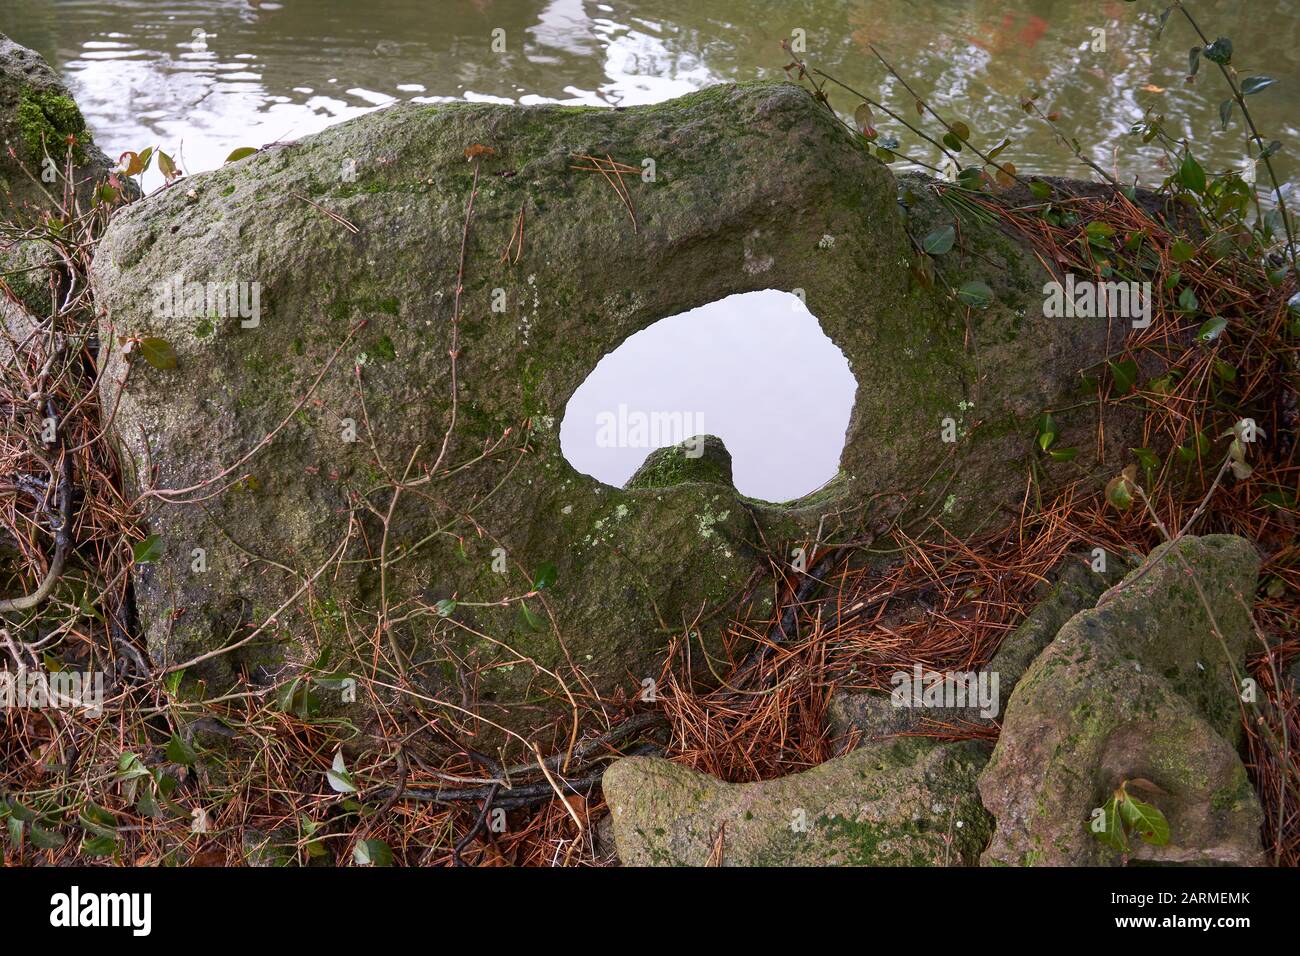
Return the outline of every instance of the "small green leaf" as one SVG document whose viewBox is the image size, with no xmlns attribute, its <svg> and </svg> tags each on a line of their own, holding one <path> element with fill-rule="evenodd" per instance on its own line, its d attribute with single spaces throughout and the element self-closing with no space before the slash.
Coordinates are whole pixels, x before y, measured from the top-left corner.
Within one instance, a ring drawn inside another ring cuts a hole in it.
<svg viewBox="0 0 1300 956">
<path fill-rule="evenodd" d="M 153 337 L 147 337 L 140 340 L 140 349 L 142 357 L 153 367 L 160 370 L 170 370 L 177 368 L 177 358 L 174 350 L 170 343 L 161 338 Z"/>
<path fill-rule="evenodd" d="M 369 866 L 388 867 L 392 865 L 393 859 L 392 851 L 388 844 L 383 841 L 375 839 L 367 839 L 358 842 L 353 851 L 353 859 L 358 865 Z"/>
<path fill-rule="evenodd" d="M 169 182 L 178 177 L 180 173 L 171 157 L 160 149 L 157 153 L 159 163 L 159 167 L 165 178 Z"/>
<path fill-rule="evenodd" d="M 351 774 L 347 769 L 341 749 L 335 754 L 331 769 L 327 771 L 327 780 L 331 788 L 337 793 L 356 793 L 358 789 Z"/>
<path fill-rule="evenodd" d="M 1226 328 L 1228 323 L 1225 318 L 1216 316 L 1211 318 L 1202 324 L 1198 332 L 1196 337 L 1198 341 L 1204 344 L 1208 344 L 1214 342 Z"/>
<path fill-rule="evenodd" d="M 1235 103 L 1235 101 L 1230 99 L 1222 102 L 1219 107 L 1219 115 L 1221 123 L 1221 130 L 1227 130 Z"/>
<path fill-rule="evenodd" d="M 1160 458 L 1152 449 L 1144 447 L 1131 449 L 1142 468 L 1147 486 L 1153 485 L 1154 473 L 1160 464 Z"/>
<path fill-rule="evenodd" d="M 1204 49 L 1203 53 L 1206 59 L 1220 65 L 1225 65 L 1230 62 L 1233 51 L 1232 41 L 1226 37 L 1220 37 Z"/>
<path fill-rule="evenodd" d="M 6 806 L 6 814 L 11 817 L 25 823 L 35 821 L 39 816 L 32 810 L 16 800 L 11 799 Z"/>
<path fill-rule="evenodd" d="M 1276 81 L 1273 77 L 1266 75 L 1252 75 L 1243 79 L 1241 83 L 1241 91 L 1243 95 L 1251 95 L 1261 91 L 1274 84 Z"/>
<path fill-rule="evenodd" d="M 941 255 L 950 251 L 953 247 L 955 240 L 955 227 L 950 224 L 937 229 L 929 233 L 922 241 L 922 248 L 928 255 Z"/>
<path fill-rule="evenodd" d="M 137 754 L 130 752 L 125 752 L 120 757 L 118 763 L 117 780 L 122 781 L 128 781 L 143 777 L 150 777 L 151 773 Z"/>
<path fill-rule="evenodd" d="M 40 849 L 50 850 L 59 848 L 65 844 L 67 838 L 62 834 L 45 828 L 33 822 L 29 829 L 30 838 L 33 845 Z"/>
<path fill-rule="evenodd" d="M 1068 448 L 1052 449 L 1048 451 L 1049 457 L 1055 461 L 1062 462 L 1068 462 L 1073 460 L 1077 457 L 1079 450 L 1073 446 Z"/>
<path fill-rule="evenodd" d="M 442 599 L 436 603 L 435 610 L 440 617 L 448 617 L 455 612 L 458 605 L 456 601 L 451 599 Z"/>
<path fill-rule="evenodd" d="M 1188 261 L 1194 254 L 1194 248 L 1191 243 L 1181 239 L 1174 242 L 1170 248 L 1170 256 L 1173 261 L 1180 263 Z"/>
<path fill-rule="evenodd" d="M 977 280 L 965 283 L 957 290 L 958 300 L 971 307 L 981 309 L 987 308 L 993 302 L 994 296 L 992 290 L 986 283 Z"/>
<path fill-rule="evenodd" d="M 78 823 L 82 828 L 95 835 L 115 839 L 117 834 L 117 820 L 111 812 L 104 808 L 89 802 L 82 810 L 78 816 Z"/>
<path fill-rule="evenodd" d="M 1125 825 L 1149 845 L 1163 846 L 1168 844 L 1170 837 L 1170 828 L 1167 820 L 1161 811 L 1154 806 L 1127 795 L 1125 799 L 1119 804 L 1122 818 Z"/>
<path fill-rule="evenodd" d="M 1180 310 L 1191 313 L 1196 312 L 1199 308 L 1199 301 L 1193 289 L 1189 286 L 1185 286 L 1180 292 L 1177 300 Z"/>
<path fill-rule="evenodd" d="M 111 857 L 117 852 L 118 842 L 115 837 L 101 836 L 88 836 L 84 838 L 80 846 L 80 852 L 86 856 L 95 857 Z"/>
<path fill-rule="evenodd" d="M 955 153 L 960 152 L 962 148 L 962 141 L 951 132 L 946 132 L 942 138 L 943 144 L 950 150 Z"/>
<path fill-rule="evenodd" d="M 1137 381 L 1138 367 L 1136 361 L 1132 359 L 1127 359 L 1108 363 L 1112 376 L 1116 395 L 1124 395 L 1131 391 Z"/>
<path fill-rule="evenodd" d="M 1202 52 L 1202 48 L 1198 46 L 1190 49 L 1188 60 L 1188 76 L 1195 76 L 1199 69 L 1200 57 Z"/>
<path fill-rule="evenodd" d="M 191 745 L 178 735 L 173 734 L 166 748 L 166 756 L 171 762 L 191 767 L 197 760 L 197 753 Z"/>
<path fill-rule="evenodd" d="M 1126 852 L 1128 848 L 1124 833 L 1120 823 L 1119 812 L 1116 805 L 1116 799 L 1113 795 L 1099 811 L 1094 811 L 1094 816 L 1090 824 L 1090 829 L 1093 834 L 1100 842 L 1121 852 Z"/>
<path fill-rule="evenodd" d="M 259 150 L 253 147 L 242 147 L 236 149 L 229 154 L 225 161 L 227 164 L 238 161 L 249 156 L 256 154 Z"/>
<path fill-rule="evenodd" d="M 1050 200 L 1052 193 L 1052 187 L 1046 182 L 1042 180 L 1031 180 L 1029 183 L 1029 188 L 1033 196 L 1040 201 L 1045 201 Z"/>
<path fill-rule="evenodd" d="M 1112 479 L 1107 485 L 1105 491 L 1105 498 L 1110 505 L 1120 511 L 1126 511 L 1132 506 L 1134 498 L 1132 485 L 1126 475 L 1120 475 Z"/>
<path fill-rule="evenodd" d="M 1178 179 L 1184 187 L 1198 194 L 1204 193 L 1206 186 L 1206 175 L 1204 170 L 1196 160 L 1189 150 L 1186 154 L 1178 171 Z"/>
<path fill-rule="evenodd" d="M 132 547 L 134 561 L 138 564 L 143 564 L 155 561 L 164 554 L 164 545 L 159 535 L 153 533 L 141 541 L 134 543 Z"/>
<path fill-rule="evenodd" d="M 558 574 L 558 569 L 554 563 L 548 561 L 540 564 L 535 573 L 533 586 L 535 590 L 542 590 L 553 587 L 556 581 Z"/>
<path fill-rule="evenodd" d="M 1057 426 L 1051 414 L 1046 412 L 1039 418 L 1038 429 L 1038 444 L 1041 450 L 1046 452 L 1057 438 Z"/>
</svg>

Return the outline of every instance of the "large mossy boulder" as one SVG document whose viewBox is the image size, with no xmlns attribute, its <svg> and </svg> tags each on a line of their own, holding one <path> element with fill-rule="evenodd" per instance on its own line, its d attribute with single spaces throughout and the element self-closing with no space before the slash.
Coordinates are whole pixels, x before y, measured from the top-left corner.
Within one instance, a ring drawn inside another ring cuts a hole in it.
<svg viewBox="0 0 1300 956">
<path fill-rule="evenodd" d="M 153 656 L 171 665 L 234 643 L 268 620 L 256 640 L 205 660 L 188 675 L 219 684 L 336 649 L 333 660 L 373 657 L 371 643 L 397 643 L 417 674 L 515 726 L 570 692 L 634 688 L 658 671 L 670 640 L 687 633 L 694 665 L 717 669 L 722 625 L 743 601 L 765 549 L 848 528 L 908 509 L 961 531 L 1019 495 L 1018 462 L 1032 453 L 1033 418 L 1078 385 L 1077 371 L 1106 355 L 1106 321 L 1063 323 L 1041 317 L 1043 275 L 1032 252 L 979 221 L 962 225 L 964 247 L 950 254 L 953 280 L 983 276 L 995 294 L 988 308 L 967 309 L 939 285 L 916 281 L 908 229 L 927 233 L 951 215 L 913 182 L 911 223 L 892 174 L 809 92 L 786 83 L 720 86 L 661 105 L 618 110 L 464 104 L 394 106 L 184 181 L 117 214 L 97 254 L 94 280 L 104 320 L 104 399 L 134 493 L 150 492 L 148 521 L 167 551 L 136 571 L 136 597 Z M 560 454 L 559 425 L 569 398 L 605 354 L 656 321 L 737 293 L 771 288 L 798 292 L 847 359 L 859 385 L 837 480 L 812 497 L 778 506 L 745 500 L 728 484 L 690 481 L 614 489 L 576 472 Z M 186 295 L 209 284 L 259 294 L 256 321 Z M 162 338 L 176 355 L 173 369 L 127 357 L 124 342 Z M 586 157 L 608 157 L 646 175 L 602 175 Z"/>
<path fill-rule="evenodd" d="M 611 813 L 617 855 L 624 865 L 733 866 L 974 866 L 990 834 L 991 822 L 975 795 L 975 778 L 987 759 L 987 750 L 975 742 L 946 743 L 915 737 L 871 744 L 798 774 L 756 783 L 730 784 L 659 758 L 631 757 L 615 761 L 603 775 L 602 788 Z"/>
<path fill-rule="evenodd" d="M 1134 794 L 1156 805 L 1170 822 L 1169 845 L 1152 847 L 1133 836 L 1128 859 L 1152 863 L 1256 864 L 1262 862 L 1260 806 L 1236 749 L 1241 733 L 1240 700 L 1245 648 L 1253 633 L 1251 614 L 1259 558 L 1250 543 L 1232 536 L 1214 535 L 1164 545 L 1091 608 L 1072 617 L 1024 674 L 1010 700 L 995 753 L 978 781 L 983 804 L 997 819 L 997 828 L 983 862 L 1019 865 L 1095 865 L 1120 863 L 1123 854 L 1097 839 L 1090 826 L 1114 790 L 1129 780 L 1158 789 Z"/>
</svg>

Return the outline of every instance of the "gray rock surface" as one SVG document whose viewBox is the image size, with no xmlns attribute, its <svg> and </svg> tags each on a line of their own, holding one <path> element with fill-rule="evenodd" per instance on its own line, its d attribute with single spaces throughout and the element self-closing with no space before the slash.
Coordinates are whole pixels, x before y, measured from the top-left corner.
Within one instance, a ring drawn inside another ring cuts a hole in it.
<svg viewBox="0 0 1300 956">
<path fill-rule="evenodd" d="M 148 521 L 168 551 L 137 574 L 136 593 L 152 655 L 172 664 L 231 644 L 273 618 L 257 641 L 206 660 L 190 674 L 218 686 L 335 648 L 335 660 L 356 657 L 358 634 L 397 642 L 434 693 L 468 687 L 494 720 L 526 722 L 540 701 L 565 698 L 564 684 L 608 692 L 654 674 L 673 635 L 697 629 L 696 664 L 720 653 L 719 630 L 762 561 L 758 528 L 770 547 L 862 525 L 868 507 L 877 521 L 903 507 L 943 508 L 945 524 L 960 531 L 1020 493 L 1010 471 L 1032 451 L 1033 418 L 1077 385 L 1077 369 L 1105 355 L 1105 323 L 1060 323 L 1041 317 L 1042 272 L 1032 254 L 991 227 L 962 225 L 978 255 L 951 254 L 952 280 L 985 275 L 996 296 L 989 308 L 966 310 L 938 287 L 913 282 L 908 229 L 924 234 L 948 213 L 920 197 L 904 212 L 895 180 L 808 92 L 785 83 L 716 87 L 660 106 L 615 110 L 463 104 L 394 106 L 188 180 L 117 214 L 96 258 L 95 286 L 104 314 L 104 397 L 134 493 L 158 489 Z M 695 482 L 616 490 L 575 472 L 560 454 L 558 430 L 567 400 L 602 357 L 647 325 L 731 294 L 769 288 L 800 291 L 860 382 L 837 481 L 809 498 L 777 507 L 742 499 L 730 485 Z M 214 283 L 259 285 L 257 325 L 204 298 L 178 309 L 155 308 L 158 291 Z M 635 168 L 653 158 L 655 178 L 625 177 L 631 212 L 603 174 L 572 168 L 607 154 Z M 124 356 L 123 340 L 160 337 L 175 349 L 177 366 L 163 371 Z M 451 435 L 454 303 L 462 237 L 466 249 Z M 519 627 L 521 600 L 543 566 L 558 572 Z M 401 494 L 386 538 L 379 523 L 406 468 L 417 485 Z M 477 144 L 485 147 L 472 220 L 465 229 Z M 939 439 L 948 417 L 961 435 L 955 447 Z M 207 571 L 191 571 L 193 549 L 205 549 Z M 323 567 L 304 601 L 289 600 Z M 439 617 L 432 606 L 453 599 L 455 611 Z"/>
<path fill-rule="evenodd" d="M 974 865 L 988 837 L 991 823 L 975 795 L 975 778 L 987 758 L 987 751 L 973 742 L 942 744 L 917 737 L 872 744 L 801 773 L 758 783 L 730 784 L 659 758 L 631 757 L 618 760 L 605 772 L 602 787 L 611 812 L 617 853 L 623 865 L 828 866 L 832 865 L 919 866 Z"/>
<path fill-rule="evenodd" d="M 1129 859 L 1163 863 L 1261 864 L 1261 809 L 1236 749 L 1241 730 L 1236 675 L 1243 674 L 1244 650 L 1253 633 L 1251 614 L 1259 558 L 1251 544 L 1234 536 L 1188 537 L 1158 549 L 1093 609 L 1074 615 L 1028 669 L 1011 698 L 992 759 L 978 780 L 981 799 L 998 823 L 983 862 L 1019 865 L 1095 865 L 1121 862 L 1121 853 L 1102 844 L 1088 828 L 1094 812 L 1124 780 L 1146 780 L 1160 789 L 1157 796 L 1141 796 L 1158 807 L 1171 825 L 1168 846 L 1149 846 L 1134 839 Z"/>
</svg>

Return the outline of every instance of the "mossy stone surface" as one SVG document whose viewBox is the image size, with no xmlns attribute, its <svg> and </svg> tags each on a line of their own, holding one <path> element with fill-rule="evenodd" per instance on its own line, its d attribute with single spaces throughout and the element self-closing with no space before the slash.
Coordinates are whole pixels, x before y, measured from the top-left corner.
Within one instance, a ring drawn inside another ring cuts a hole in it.
<svg viewBox="0 0 1300 956">
<path fill-rule="evenodd" d="M 314 583 L 306 604 L 280 613 L 255 644 L 209 660 L 193 674 L 217 683 L 316 656 L 324 644 L 355 656 L 357 634 L 374 634 L 381 605 L 404 619 L 395 640 L 458 695 L 469 684 L 493 720 L 526 721 L 574 687 L 633 689 L 658 670 L 670 640 L 689 632 L 699 666 L 721 653 L 720 632 L 762 561 L 762 540 L 777 549 L 820 526 L 828 536 L 909 507 L 940 513 L 953 531 L 973 527 L 1020 494 L 1017 459 L 1029 455 L 1041 399 L 1067 391 L 1079 367 L 1104 355 L 1104 334 L 1069 332 L 1070 350 L 1000 348 L 989 360 L 968 333 L 965 308 L 909 278 L 912 251 L 894 177 L 808 91 L 786 83 L 719 86 L 656 106 L 611 110 L 462 104 L 393 106 L 187 180 L 117 214 L 97 254 L 94 281 L 103 317 L 104 397 L 134 490 L 188 488 L 242 459 L 285 420 L 289 424 L 237 470 L 250 476 L 225 490 L 207 485 L 203 506 L 157 501 L 149 522 L 169 548 L 163 559 L 136 572 L 137 599 L 153 655 L 172 664 L 232 642 L 279 609 L 352 529 L 342 562 Z M 807 499 L 777 505 L 747 501 L 726 484 L 695 482 L 617 490 L 576 472 L 559 452 L 559 425 L 568 400 L 601 358 L 648 325 L 738 292 L 799 289 L 860 383 L 836 482 Z M 259 282 L 261 314 L 256 328 L 216 315 L 161 316 L 150 306 L 162 284 Z M 462 236 L 465 250 L 454 422 L 439 474 L 399 500 L 390 530 L 387 574 L 376 569 L 391 474 L 432 467 L 452 418 L 450 348 Z M 606 155 L 633 166 L 655 159 L 655 178 L 626 177 L 636 221 L 602 174 L 572 169 L 580 155 Z M 123 337 L 161 336 L 174 346 L 178 367 L 160 371 L 137 360 L 124 390 Z M 989 428 L 972 427 L 954 447 L 940 440 L 943 418 L 960 412 L 978 382 Z M 1028 278 L 979 318 L 1002 326 L 1041 301 Z M 530 605 L 541 630 L 518 626 L 518 602 L 543 563 L 557 567 L 556 583 Z M 464 229 L 474 169 L 465 150 L 486 145 L 471 223 Z M 1005 242 L 998 247 L 1031 277 L 1034 256 Z M 442 599 L 461 602 L 445 619 L 420 611 Z M 506 258 L 522 210 L 526 213 L 523 245 Z M 192 549 L 206 549 L 207 572 L 190 571 Z"/>
<path fill-rule="evenodd" d="M 706 866 L 719 862 L 725 866 L 974 866 L 991 832 L 991 822 L 975 794 L 975 778 L 987 759 L 987 751 L 976 742 L 946 743 L 920 738 L 901 738 L 866 746 L 804 772 L 758 783 L 730 784 L 659 758 L 631 757 L 616 761 L 605 773 L 601 787 L 611 811 L 616 848 L 624 866 Z"/>
<path fill-rule="evenodd" d="M 1211 535 L 1160 547 L 1093 608 L 1073 616 L 1026 672 L 1010 700 L 994 755 L 978 781 L 982 802 L 997 819 L 997 830 L 983 861 L 1016 865 L 1098 865 L 1120 863 L 1121 855 L 1098 841 L 1088 829 L 1092 814 L 1122 781 L 1140 779 L 1153 782 L 1161 793 L 1141 796 L 1159 807 L 1170 823 L 1171 842 L 1165 847 L 1150 847 L 1133 838 L 1130 858 L 1146 862 L 1197 864 L 1261 864 L 1261 810 L 1237 752 L 1241 721 L 1235 672 L 1242 675 L 1245 648 L 1253 632 L 1251 613 L 1259 559 L 1252 545 L 1237 536 Z"/>
<path fill-rule="evenodd" d="M 678 444 L 653 451 L 624 485 L 625 489 L 662 488 L 692 482 L 702 482 L 733 487 L 732 458 L 721 439 L 711 435 L 698 435 Z"/>
<path fill-rule="evenodd" d="M 95 145 L 82 115 L 67 88 L 40 55 L 0 34 L 0 219 L 33 221 L 40 211 L 52 207 L 47 191 L 60 196 L 63 183 L 41 183 L 42 161 L 48 154 L 62 173 L 71 136 L 75 178 L 79 197 L 87 200 L 95 183 L 106 176 L 113 165 Z"/>
</svg>

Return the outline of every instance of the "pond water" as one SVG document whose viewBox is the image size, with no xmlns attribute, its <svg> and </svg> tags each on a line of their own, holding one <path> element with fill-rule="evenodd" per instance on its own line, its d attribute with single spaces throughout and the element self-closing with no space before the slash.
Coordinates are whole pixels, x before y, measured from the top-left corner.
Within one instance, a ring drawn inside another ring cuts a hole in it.
<svg viewBox="0 0 1300 956">
<path fill-rule="evenodd" d="M 711 0 L 707 3 L 655 0 L 0 0 L 0 31 L 41 52 L 65 76 L 107 154 L 159 144 L 189 173 L 216 167 L 234 148 L 290 140 L 398 100 L 631 105 L 658 102 L 721 81 L 780 78 L 787 59 L 779 43 L 802 30 L 807 60 L 904 114 L 912 115 L 912 96 L 873 59 L 867 44 L 875 44 L 921 96 L 971 128 L 976 142 L 1012 141 L 1002 156 L 1023 171 L 1083 175 L 1084 171 L 1047 128 L 1020 110 L 1021 97 L 1031 89 L 1102 166 L 1150 184 L 1164 178 L 1163 154 L 1128 133 L 1148 107 L 1161 111 L 1176 134 L 1193 138 L 1208 169 L 1240 165 L 1246 155 L 1240 121 L 1220 132 L 1217 112 L 1226 90 L 1209 63 L 1187 83 L 1187 52 L 1197 37 L 1179 15 L 1157 39 L 1158 0 Z M 1231 37 L 1242 74 L 1265 73 L 1278 81 L 1251 99 L 1262 132 L 1287 144 L 1277 161 L 1284 176 L 1294 174 L 1300 99 L 1300 21 L 1295 0 L 1187 0 L 1207 35 Z M 814 487 L 826 478 L 823 458 L 838 455 L 843 435 L 811 441 L 781 456 L 784 486 Z M 832 375 L 831 355 L 811 336 L 792 334 L 786 363 Z M 732 389 L 715 389 L 705 421 L 733 419 L 749 399 L 739 377 Z M 914 135 L 879 116 L 881 134 L 898 136 L 903 150 L 934 161 Z M 741 488 L 760 486 L 765 466 L 737 455 L 736 479 Z M 616 373 L 598 403 L 611 411 L 628 401 Z M 832 103 L 847 116 L 858 102 L 848 93 L 834 93 Z M 664 338 L 660 358 L 667 364 L 676 346 Z M 804 412 L 789 404 L 787 425 Z"/>
<path fill-rule="evenodd" d="M 0 31 L 41 52 L 68 80 L 107 153 L 155 144 L 183 153 L 189 172 L 217 166 L 233 148 L 298 137 L 397 99 L 451 99 L 627 105 L 659 101 L 720 81 L 782 77 L 781 39 L 804 30 L 808 61 L 905 113 L 913 100 L 873 59 L 865 44 L 874 42 L 920 94 L 966 122 L 990 146 L 1006 135 L 1014 141 L 1003 156 L 1023 169 L 1064 174 L 1080 170 L 1049 132 L 1019 110 L 1020 95 L 1034 88 L 1099 163 L 1157 180 L 1159 151 L 1142 148 L 1126 131 L 1148 105 L 1162 109 L 1177 130 L 1206 144 L 1217 164 L 1238 163 L 1244 154 L 1240 124 L 1218 133 L 1217 111 L 1225 90 L 1214 69 L 1202 69 L 1194 84 L 1186 85 L 1187 53 L 1196 36 L 1177 15 L 1159 40 L 1153 31 L 1161 0 L 710 0 L 706 3 L 657 0 L 2 0 Z M 1300 114 L 1300 23 L 1295 0 L 1188 0 L 1206 33 L 1231 37 L 1242 72 L 1272 74 L 1279 83 L 1252 99 L 1265 135 L 1293 143 Z M 880 131 L 899 134 L 906 149 L 917 139 L 881 118 Z M 847 115 L 858 105 L 848 93 L 832 100 Z"/>
</svg>

